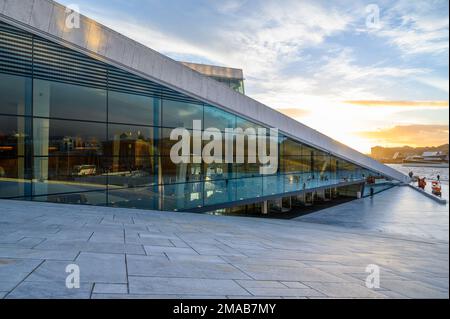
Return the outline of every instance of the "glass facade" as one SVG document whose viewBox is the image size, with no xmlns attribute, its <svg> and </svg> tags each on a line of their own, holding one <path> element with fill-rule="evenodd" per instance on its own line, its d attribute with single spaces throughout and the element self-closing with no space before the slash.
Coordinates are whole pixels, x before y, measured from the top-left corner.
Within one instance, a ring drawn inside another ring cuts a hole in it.
<svg viewBox="0 0 450 319">
<path fill-rule="evenodd" d="M 223 77 L 217 77 L 211 76 L 211 78 L 215 79 L 215 80 L 224 84 L 228 86 L 235 91 L 241 93 L 241 94 L 245 94 L 244 80 L 240 79 L 227 78 Z"/>
<path fill-rule="evenodd" d="M 0 22 L 0 198 L 9 198 L 42 201 L 165 210 L 193 210 L 252 200 L 257 201 L 267 197 L 293 194 L 311 189 L 348 183 L 363 183 L 374 176 L 381 180 L 381 176 L 327 153 L 280 135 L 278 142 L 279 156 L 279 168 L 273 175 L 260 175 L 260 165 L 236 156 L 234 163 L 206 163 L 174 164 L 169 157 L 171 148 L 177 141 L 170 141 L 170 133 L 173 128 L 182 127 L 193 133 L 193 120 L 202 120 L 202 130 L 216 128 L 223 132 L 228 128 L 259 128 L 255 123 L 152 82 L 138 77 Z"/>
</svg>

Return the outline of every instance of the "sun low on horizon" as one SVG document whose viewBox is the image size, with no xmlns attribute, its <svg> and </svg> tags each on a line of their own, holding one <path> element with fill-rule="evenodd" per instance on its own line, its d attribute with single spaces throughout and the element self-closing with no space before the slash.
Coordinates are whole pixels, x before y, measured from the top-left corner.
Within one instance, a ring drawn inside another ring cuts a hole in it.
<svg viewBox="0 0 450 319">
<path fill-rule="evenodd" d="M 367 155 L 374 146 L 394 147 L 407 145 L 412 147 L 437 146 L 448 143 L 449 137 L 449 4 L 447 0 L 427 1 L 386 0 L 380 1 L 343 1 L 253 0 L 200 0 L 158 0 L 138 1 L 99 0 L 94 3 L 88 0 L 77 0 L 76 9 L 123 34 L 136 40 L 153 49 L 180 61 L 218 65 L 243 69 L 247 95 Z M 65 5 L 73 5 L 73 0 L 58 0 Z"/>
</svg>

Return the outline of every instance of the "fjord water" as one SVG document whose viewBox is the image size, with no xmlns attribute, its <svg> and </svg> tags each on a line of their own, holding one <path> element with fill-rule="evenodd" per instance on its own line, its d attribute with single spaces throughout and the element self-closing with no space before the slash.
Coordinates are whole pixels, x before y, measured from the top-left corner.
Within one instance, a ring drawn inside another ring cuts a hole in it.
<svg viewBox="0 0 450 319">
<path fill-rule="evenodd" d="M 440 181 L 448 185 L 449 181 L 449 168 L 422 167 L 405 167 L 400 164 L 389 164 L 387 165 L 407 175 L 411 170 L 415 176 L 425 177 L 428 180 L 437 180 L 437 175 L 440 175 Z"/>
</svg>

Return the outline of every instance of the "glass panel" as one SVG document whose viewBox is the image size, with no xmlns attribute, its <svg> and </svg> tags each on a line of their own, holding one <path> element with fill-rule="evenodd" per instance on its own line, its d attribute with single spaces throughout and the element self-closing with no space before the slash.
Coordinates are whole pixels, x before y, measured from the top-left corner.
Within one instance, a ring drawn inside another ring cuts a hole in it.
<svg viewBox="0 0 450 319">
<path fill-rule="evenodd" d="M 249 159 L 245 158 L 241 160 L 245 162 L 244 163 L 240 163 L 234 164 L 234 175 L 232 175 L 236 178 L 240 178 L 257 177 L 261 176 L 260 172 L 261 164 L 259 163 L 248 163 L 248 160 Z"/>
<path fill-rule="evenodd" d="M 193 128 L 193 120 L 199 120 L 203 121 L 203 105 L 169 100 L 163 100 L 162 109 L 163 107 L 162 116 L 163 122 L 162 126 L 175 128 L 180 127 L 191 129 Z"/>
<path fill-rule="evenodd" d="M 243 94 L 245 93 L 244 88 L 244 81 L 240 80 L 231 80 L 230 83 L 230 87 L 237 92 Z"/>
<path fill-rule="evenodd" d="M 40 119 L 34 119 L 34 152 L 35 156 L 101 156 L 103 153 L 103 148 L 106 138 L 106 124 L 75 121 Z"/>
<path fill-rule="evenodd" d="M 39 80 L 34 80 L 34 84 L 33 111 L 35 116 L 46 117 L 56 117 L 60 118 L 99 121 L 106 122 L 106 107 L 107 103 L 106 98 L 106 91 L 99 89 L 92 88 L 62 83 Z"/>
<path fill-rule="evenodd" d="M 180 210 L 199 207 L 203 205 L 203 182 L 198 182 L 196 183 L 182 183 L 178 184 L 164 185 L 164 192 L 163 201 L 164 209 L 169 211 L 174 210 Z"/>
<path fill-rule="evenodd" d="M 283 172 L 289 173 L 296 172 L 302 172 L 303 168 L 302 157 L 300 156 L 288 156 L 290 157 L 285 157 L 283 158 L 281 167 L 283 168 Z"/>
<path fill-rule="evenodd" d="M 170 135 L 172 131 L 172 129 L 168 129 L 165 128 L 161 129 L 162 134 L 161 141 L 160 146 L 161 144 L 161 155 L 164 156 L 169 157 L 170 155 L 170 151 L 174 145 L 181 141 L 181 137 L 178 137 L 178 140 L 172 140 L 170 139 Z M 192 154 L 192 137 L 193 135 L 192 130 L 188 130 L 190 135 L 190 147 L 189 154 Z"/>
<path fill-rule="evenodd" d="M 107 198 L 106 191 L 101 191 L 97 192 L 92 192 L 77 193 L 63 194 L 55 194 L 53 195 L 33 197 L 33 201 L 47 202 L 69 204 L 102 206 L 106 206 L 107 202 Z"/>
<path fill-rule="evenodd" d="M 307 157 L 311 156 L 311 155 L 314 151 L 314 149 L 308 146 L 304 145 L 302 147 L 302 155 Z"/>
<path fill-rule="evenodd" d="M 186 164 L 182 163 L 178 164 L 174 164 L 170 158 L 171 157 L 161 157 L 163 183 L 166 184 L 181 183 L 197 181 L 203 180 L 202 168 L 202 164 L 192 163 Z"/>
<path fill-rule="evenodd" d="M 25 159 L 23 157 L 15 158 L 4 158 L 0 157 L 0 198 L 5 198 L 22 197 L 30 194 L 31 186 L 31 180 L 26 179 L 25 163 Z"/>
<path fill-rule="evenodd" d="M 312 158 L 309 154 L 309 156 L 301 156 L 299 159 L 301 167 L 301 171 L 304 172 L 308 173 L 312 173 L 313 170 L 312 165 Z"/>
<path fill-rule="evenodd" d="M 285 139 L 283 142 L 283 148 L 282 146 L 284 156 L 298 156 L 302 155 L 302 149 L 301 144 L 293 141 L 294 140 L 289 139 Z"/>
<path fill-rule="evenodd" d="M 31 79 L 23 77 L 4 74 L 0 74 L 0 113 L 6 114 L 17 115 L 30 115 L 30 106 L 28 102 L 31 99 L 27 99 L 27 94 L 29 91 L 31 96 Z"/>
<path fill-rule="evenodd" d="M 304 174 L 298 173 L 296 174 L 290 174 L 284 175 L 284 192 L 291 192 L 303 190 L 303 187 L 307 188 L 306 187 L 306 185 L 304 186 L 303 175 Z"/>
<path fill-rule="evenodd" d="M 218 163 L 207 164 L 206 163 L 204 164 L 205 178 L 207 180 L 213 180 L 228 179 L 233 177 L 233 164 L 229 164 L 225 163 L 222 164 Z"/>
<path fill-rule="evenodd" d="M 254 177 L 252 178 L 242 178 L 231 180 L 229 181 L 234 184 L 236 191 L 237 200 L 241 200 L 260 197 L 263 195 L 263 177 Z"/>
<path fill-rule="evenodd" d="M 116 189 L 109 187 L 108 194 L 108 205 L 114 207 L 132 208 L 143 209 L 158 209 L 159 198 L 158 191 L 157 187 L 134 188 Z"/>
<path fill-rule="evenodd" d="M 90 191 L 102 190 L 106 189 L 107 175 L 104 162 L 102 158 L 89 157 L 85 156 L 81 157 L 73 157 L 61 156 L 59 157 L 34 157 L 34 164 L 33 195 L 40 195 L 62 193 L 76 193 Z"/>
<path fill-rule="evenodd" d="M 29 118 L 10 116 L 0 116 L 0 157 L 10 157 L 25 156 L 27 151 L 27 145 L 29 145 L 30 134 L 28 132 L 31 126 L 31 121 Z"/>
<path fill-rule="evenodd" d="M 104 152 L 106 156 L 119 157 L 151 157 L 155 155 L 156 151 L 154 147 L 154 141 L 153 137 L 157 128 L 149 127 L 144 127 L 125 125 L 110 124 L 108 127 L 108 142 L 104 144 Z"/>
<path fill-rule="evenodd" d="M 264 185 L 263 194 L 266 196 L 271 195 L 280 194 L 284 192 L 284 175 L 272 175 L 268 176 L 263 176 L 263 181 Z"/>
<path fill-rule="evenodd" d="M 318 155 L 314 157 L 314 170 L 320 182 L 327 182 L 329 179 L 328 170 L 329 172 L 329 156 L 325 155 Z"/>
<path fill-rule="evenodd" d="M 227 128 L 234 128 L 236 124 L 236 116 L 224 111 L 212 106 L 205 106 L 204 117 L 204 129 L 212 128 L 216 128 L 223 131 Z"/>
<path fill-rule="evenodd" d="M 219 180 L 215 181 L 207 181 L 204 186 L 205 190 L 204 199 L 205 205 L 210 205 L 221 204 L 236 201 L 236 192 L 235 183 L 231 180 Z"/>
<path fill-rule="evenodd" d="M 143 125 L 158 126 L 158 123 L 154 120 L 158 118 L 159 110 L 159 99 L 145 96 L 110 91 L 108 94 L 108 110 L 109 114 L 108 121 L 112 122 L 134 124 L 138 125 L 139 124 Z"/>
<path fill-rule="evenodd" d="M 240 117 L 236 117 L 236 126 L 237 128 L 241 128 L 245 131 L 247 128 L 251 128 L 255 129 L 256 133 L 257 133 L 258 128 L 263 128 L 263 126 L 257 124 L 249 121 Z"/>
<path fill-rule="evenodd" d="M 154 158 L 149 156 L 145 157 L 120 157 L 106 158 L 105 163 L 108 173 L 108 184 L 110 189 L 117 188 L 129 188 L 146 186 L 158 184 L 158 177 L 157 172 L 155 172 Z"/>
</svg>

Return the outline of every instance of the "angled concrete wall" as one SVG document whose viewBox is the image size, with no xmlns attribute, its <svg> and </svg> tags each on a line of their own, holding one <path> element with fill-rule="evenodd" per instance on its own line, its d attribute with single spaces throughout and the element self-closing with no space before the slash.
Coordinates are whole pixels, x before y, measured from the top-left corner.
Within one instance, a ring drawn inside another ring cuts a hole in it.
<svg viewBox="0 0 450 319">
<path fill-rule="evenodd" d="M 202 75 L 181 64 L 82 15 L 80 28 L 69 29 L 66 25 L 67 12 L 65 7 L 51 0 L 0 0 L 0 19 L 35 34 L 98 59 L 132 73 L 182 92 L 205 102 L 209 103 L 267 126 L 279 128 L 283 133 L 295 139 L 329 152 L 337 156 L 400 181 L 407 181 L 407 176 L 360 153 L 248 97 L 234 91 L 223 84 Z"/>
</svg>

